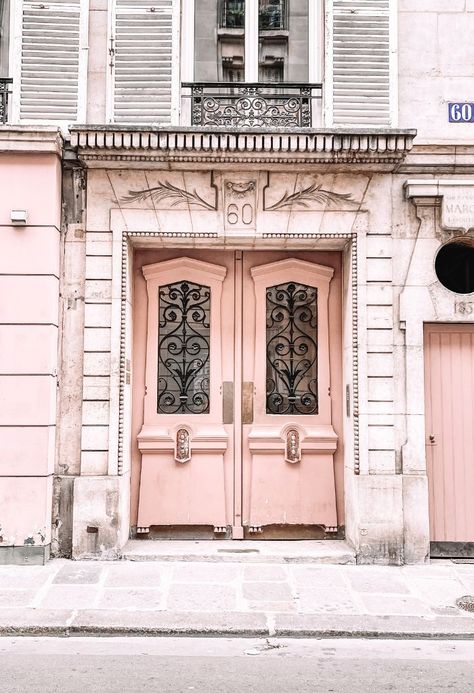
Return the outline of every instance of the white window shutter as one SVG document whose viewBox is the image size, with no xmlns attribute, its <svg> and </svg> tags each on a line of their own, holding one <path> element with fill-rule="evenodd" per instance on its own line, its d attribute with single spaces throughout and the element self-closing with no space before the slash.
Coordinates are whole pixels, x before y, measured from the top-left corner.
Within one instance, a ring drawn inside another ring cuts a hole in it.
<svg viewBox="0 0 474 693">
<path fill-rule="evenodd" d="M 173 9 L 173 0 L 115 0 L 115 9 L 113 21 L 113 51 L 114 63 L 112 120 L 117 123 L 154 124 L 170 124 L 173 106 L 173 60 L 175 40 L 175 13 Z"/>
<path fill-rule="evenodd" d="M 395 125 L 396 111 L 396 0 L 327 0 L 326 27 L 327 36 L 326 47 L 326 118 L 328 125 L 363 125 L 372 126 Z"/>
<path fill-rule="evenodd" d="M 84 118 L 85 88 L 87 65 L 87 47 L 88 0 L 47 0 L 43 2 L 23 0 L 21 23 L 21 55 L 19 100 L 19 115 L 22 122 L 72 123 Z"/>
</svg>

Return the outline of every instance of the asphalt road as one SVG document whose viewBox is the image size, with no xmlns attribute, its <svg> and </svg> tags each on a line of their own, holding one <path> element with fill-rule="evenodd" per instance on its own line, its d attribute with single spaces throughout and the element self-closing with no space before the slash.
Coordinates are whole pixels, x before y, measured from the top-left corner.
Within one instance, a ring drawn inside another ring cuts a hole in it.
<svg viewBox="0 0 474 693">
<path fill-rule="evenodd" d="M 111 692 L 210 693 L 239 693 L 250 691 L 257 693 L 380 693 L 386 691 L 409 693 L 448 691 L 452 693 L 474 691 L 474 641 L 414 641 L 273 639 L 268 640 L 211 638 L 30 638 L 0 638 L 0 693 L 107 693 Z"/>
</svg>

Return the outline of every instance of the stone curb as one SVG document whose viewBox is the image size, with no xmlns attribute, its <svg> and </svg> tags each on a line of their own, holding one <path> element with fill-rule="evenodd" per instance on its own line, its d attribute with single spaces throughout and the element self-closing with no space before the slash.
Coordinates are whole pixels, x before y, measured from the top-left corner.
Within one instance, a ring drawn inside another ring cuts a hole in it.
<svg viewBox="0 0 474 693">
<path fill-rule="evenodd" d="M 474 639 L 474 618 L 464 617 L 438 617 L 433 619 L 407 616 L 348 616 L 344 617 L 305 615 L 294 616 L 278 614 L 273 615 L 238 613 L 229 618 L 224 614 L 175 613 L 157 612 L 112 612 L 91 610 L 75 612 L 51 612 L 30 614 L 31 609 L 16 610 L 6 609 L 10 614 L 0 612 L 0 637 L 25 636 L 62 637 L 93 636 L 151 636 L 264 637 L 312 637 L 322 639 L 351 638 L 384 639 L 442 639 L 469 640 Z"/>
</svg>

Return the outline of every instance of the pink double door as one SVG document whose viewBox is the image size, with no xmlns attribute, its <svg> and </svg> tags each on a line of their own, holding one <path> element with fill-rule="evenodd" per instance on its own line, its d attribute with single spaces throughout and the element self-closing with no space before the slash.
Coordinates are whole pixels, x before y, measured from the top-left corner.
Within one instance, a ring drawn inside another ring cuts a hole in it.
<svg viewBox="0 0 474 693">
<path fill-rule="evenodd" d="M 336 531 L 339 524 L 337 509 L 342 510 L 341 468 L 338 455 L 341 447 L 337 432 L 340 427 L 341 355 L 341 257 L 335 253 L 298 252 L 168 251 L 138 257 L 136 301 L 146 302 L 146 329 L 135 331 L 135 349 L 144 353 L 143 367 L 146 393 L 141 402 L 137 441 L 139 471 L 137 532 L 145 533 L 154 528 L 203 531 L 237 539 L 253 535 L 261 538 L 308 537 Z"/>
</svg>

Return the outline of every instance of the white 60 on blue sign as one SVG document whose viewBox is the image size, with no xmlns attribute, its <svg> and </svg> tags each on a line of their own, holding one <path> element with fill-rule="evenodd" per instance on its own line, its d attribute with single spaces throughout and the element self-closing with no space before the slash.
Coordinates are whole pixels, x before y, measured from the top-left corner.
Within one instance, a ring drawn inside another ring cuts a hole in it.
<svg viewBox="0 0 474 693">
<path fill-rule="evenodd" d="M 448 103 L 449 117 L 449 123 L 474 123 L 474 102 L 467 103 L 466 101 L 462 103 Z"/>
</svg>

